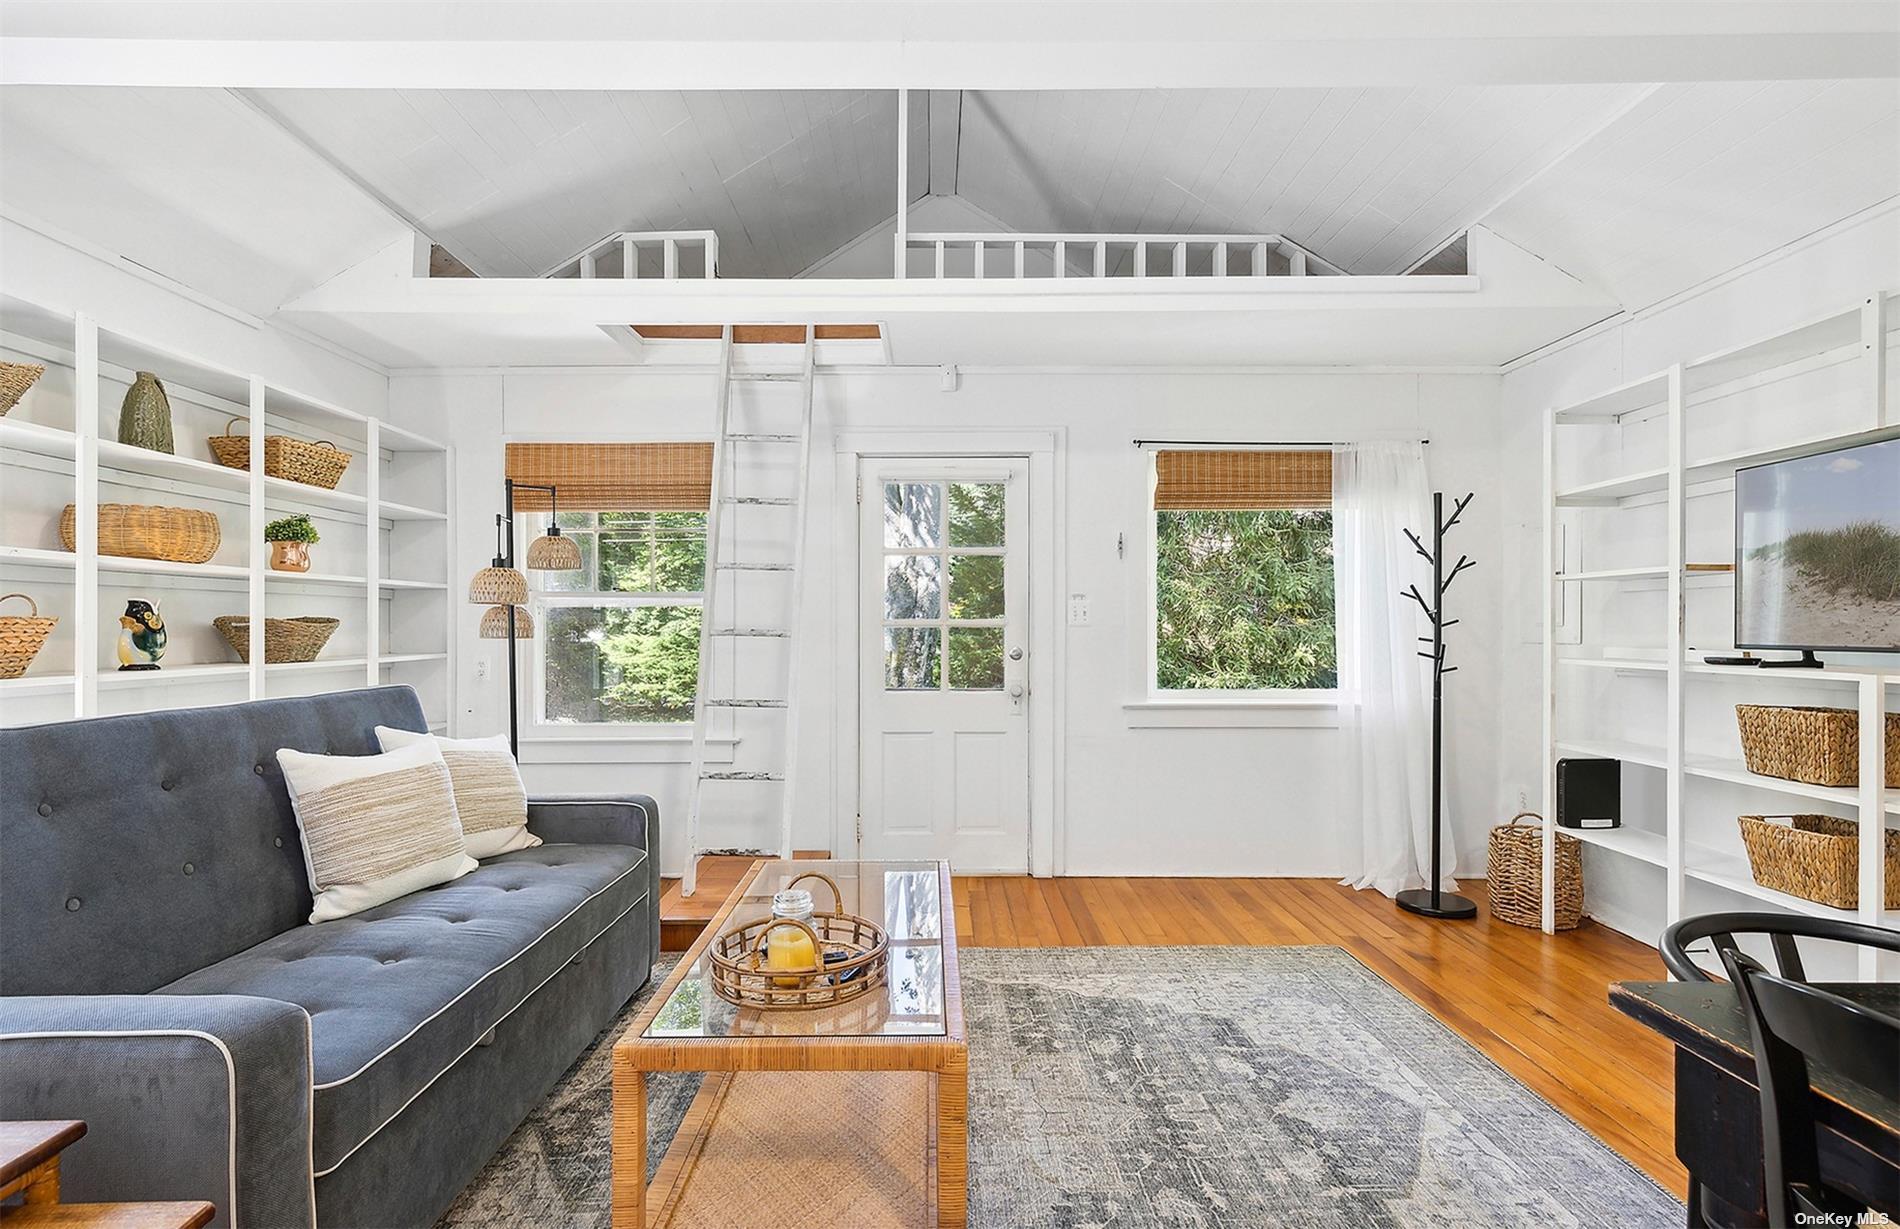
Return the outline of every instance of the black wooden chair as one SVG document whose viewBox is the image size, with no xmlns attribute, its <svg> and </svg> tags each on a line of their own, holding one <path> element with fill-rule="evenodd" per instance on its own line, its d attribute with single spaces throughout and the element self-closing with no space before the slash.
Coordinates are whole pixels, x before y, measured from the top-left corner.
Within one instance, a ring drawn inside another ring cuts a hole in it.
<svg viewBox="0 0 1900 1229">
<path fill-rule="evenodd" d="M 1808 984 L 1795 939 L 1807 937 L 1900 952 L 1900 932 L 1855 923 L 1782 914 L 1724 913 L 1685 918 L 1667 929 L 1659 946 L 1669 972 L 1685 982 L 1715 980 L 1692 961 L 1688 947 L 1709 939 L 1736 990 L 1749 1025 L 1761 1102 L 1764 1201 L 1771 1226 L 1853 1223 L 1864 1207 L 1821 1182 L 1808 1062 L 1812 1060 L 1884 1097 L 1900 1099 L 1900 1020 Z M 1767 936 L 1778 968 L 1773 974 L 1736 944 L 1738 933 Z M 1691 1185 L 1688 1215 L 1691 1226 L 1706 1224 L 1700 1192 Z"/>
</svg>

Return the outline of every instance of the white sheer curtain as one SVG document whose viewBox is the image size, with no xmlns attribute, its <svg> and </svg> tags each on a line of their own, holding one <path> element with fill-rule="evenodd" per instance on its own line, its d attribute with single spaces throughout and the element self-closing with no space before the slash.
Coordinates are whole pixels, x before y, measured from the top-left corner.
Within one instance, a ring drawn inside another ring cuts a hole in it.
<svg viewBox="0 0 1900 1229">
<path fill-rule="evenodd" d="M 1430 754 L 1430 669 L 1418 637 L 1429 630 L 1417 605 L 1401 595 L 1415 581 L 1421 593 L 1431 593 L 1430 570 L 1403 533 L 1409 528 L 1430 543 L 1431 509 L 1421 445 L 1415 442 L 1373 441 L 1335 446 L 1333 500 L 1339 672 L 1339 711 L 1342 739 L 1341 789 L 1342 843 L 1348 885 L 1387 893 L 1429 886 L 1431 805 Z M 1443 836 L 1444 888 L 1455 888 L 1448 872 L 1457 864 L 1448 824 Z"/>
</svg>

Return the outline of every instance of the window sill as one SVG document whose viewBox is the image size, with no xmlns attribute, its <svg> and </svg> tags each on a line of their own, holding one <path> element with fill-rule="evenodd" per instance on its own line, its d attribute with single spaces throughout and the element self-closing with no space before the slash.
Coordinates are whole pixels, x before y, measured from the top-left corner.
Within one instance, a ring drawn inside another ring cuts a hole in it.
<svg viewBox="0 0 1900 1229">
<path fill-rule="evenodd" d="M 520 742 L 520 762 L 526 764 L 625 763 L 686 764 L 691 762 L 692 735 L 689 730 L 682 732 L 625 733 L 610 731 L 593 731 L 569 733 L 523 733 Z M 707 739 L 706 763 L 731 764 L 739 740 L 730 737 L 716 737 Z"/>
<path fill-rule="evenodd" d="M 1125 722 L 1131 728 L 1334 728 L 1338 726 L 1338 699 L 1325 693 L 1282 697 L 1233 697 L 1151 698 L 1123 703 Z"/>
</svg>

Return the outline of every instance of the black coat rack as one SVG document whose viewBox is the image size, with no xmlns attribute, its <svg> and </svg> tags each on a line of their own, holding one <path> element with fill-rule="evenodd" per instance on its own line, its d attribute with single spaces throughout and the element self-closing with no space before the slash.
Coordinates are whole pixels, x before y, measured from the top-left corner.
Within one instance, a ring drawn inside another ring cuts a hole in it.
<svg viewBox="0 0 1900 1229">
<path fill-rule="evenodd" d="M 1432 661 L 1431 840 L 1431 874 L 1428 888 L 1402 891 L 1395 897 L 1400 908 L 1429 917 L 1458 919 L 1475 917 L 1476 903 L 1454 892 L 1443 892 L 1441 866 L 1443 710 L 1443 677 L 1457 668 L 1445 664 L 1444 630 L 1459 621 L 1444 618 L 1444 596 L 1457 575 L 1475 564 L 1462 553 L 1448 574 L 1444 566 L 1446 532 L 1458 523 L 1474 492 L 1459 499 L 1448 518 L 1444 513 L 1444 493 L 1433 494 L 1434 542 L 1429 551 L 1414 531 L 1404 530 L 1416 551 L 1432 565 L 1434 595 L 1429 601 L 1413 583 L 1402 594 L 1417 602 L 1432 626 L 1432 636 L 1418 638 L 1431 646 L 1429 651 L 1418 654 Z"/>
</svg>

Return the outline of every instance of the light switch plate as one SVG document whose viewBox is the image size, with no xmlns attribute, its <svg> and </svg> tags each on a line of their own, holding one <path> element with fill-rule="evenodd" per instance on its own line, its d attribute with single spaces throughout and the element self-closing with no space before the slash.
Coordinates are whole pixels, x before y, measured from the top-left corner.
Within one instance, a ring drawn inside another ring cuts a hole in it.
<svg viewBox="0 0 1900 1229">
<path fill-rule="evenodd" d="M 1068 622 L 1070 626 L 1087 626 L 1090 621 L 1090 613 L 1089 600 L 1085 594 L 1071 594 L 1069 598 L 1068 615 Z"/>
</svg>

